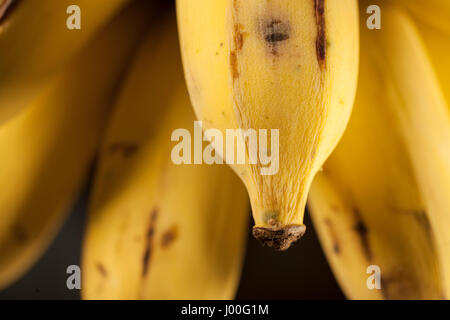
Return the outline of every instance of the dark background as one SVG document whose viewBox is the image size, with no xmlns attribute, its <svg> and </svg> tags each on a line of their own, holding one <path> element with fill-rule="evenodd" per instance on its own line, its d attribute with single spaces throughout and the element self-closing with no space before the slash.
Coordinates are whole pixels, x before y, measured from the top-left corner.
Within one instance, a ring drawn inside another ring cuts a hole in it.
<svg viewBox="0 0 450 320">
<path fill-rule="evenodd" d="M 246 256 L 239 289 L 237 295 L 237 299 L 343 299 L 344 297 L 333 276 L 322 251 L 308 213 L 306 213 L 305 223 L 307 227 L 307 231 L 302 239 L 285 252 L 276 252 L 269 248 L 264 248 L 253 238 L 249 232 Z M 26 275 L 10 287 L 0 292 L 0 299 L 80 299 L 80 291 L 67 289 L 66 282 L 67 278 L 66 269 L 69 265 L 80 265 L 80 252 L 83 233 L 86 208 L 85 207 L 87 195 L 83 193 L 61 231 L 49 249 Z"/>
</svg>

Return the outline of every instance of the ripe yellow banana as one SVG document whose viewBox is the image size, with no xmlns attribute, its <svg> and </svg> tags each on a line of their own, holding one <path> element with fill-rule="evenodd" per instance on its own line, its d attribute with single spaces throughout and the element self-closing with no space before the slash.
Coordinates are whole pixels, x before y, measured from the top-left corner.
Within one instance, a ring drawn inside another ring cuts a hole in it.
<svg viewBox="0 0 450 320">
<path fill-rule="evenodd" d="M 101 153 L 89 211 L 89 218 L 82 259 L 82 296 L 86 299 L 232 299 L 237 288 L 246 239 L 249 204 L 245 188 L 231 169 L 224 165 L 175 165 L 171 159 L 171 134 L 178 128 L 192 128 L 195 119 L 184 82 L 174 18 L 169 25 L 166 21 L 152 29 L 128 77 L 115 109 Z"/>
<path fill-rule="evenodd" d="M 128 0 L 44 0 L 34 1 L 12 0 L 0 0 L 0 123 L 5 121 L 34 100 L 43 87 L 70 58 L 85 45 L 88 41 Z M 78 5 L 81 10 L 81 30 L 68 30 L 66 23 L 68 18 L 67 9 L 70 5 Z"/>
<path fill-rule="evenodd" d="M 446 0 L 389 0 L 390 2 L 394 2 L 403 6 L 412 14 L 415 19 L 424 23 L 429 24 L 437 29 L 441 30 L 450 35 L 450 1 Z"/>
<path fill-rule="evenodd" d="M 253 235 L 266 245 L 283 250 L 304 234 L 303 216 L 308 190 L 314 176 L 335 146 L 344 130 L 353 105 L 358 67 L 358 12 L 356 0 L 325 1 L 321 0 L 216 0 L 177 0 L 177 12 L 185 74 L 191 99 L 198 118 L 202 120 L 204 129 L 219 129 L 225 137 L 227 129 L 255 130 L 260 132 L 258 147 L 259 161 L 252 165 L 250 156 L 255 150 L 246 139 L 245 144 L 245 164 L 234 163 L 234 155 L 219 149 L 216 139 L 211 139 L 216 151 L 223 156 L 245 183 L 250 196 L 255 224 Z M 262 174 L 265 166 L 261 157 L 279 154 L 279 167 L 275 174 Z M 266 145 L 261 136 L 261 130 L 267 130 L 271 137 Z M 279 131 L 279 144 L 274 143 L 273 129 Z M 238 135 L 238 140 L 243 141 L 246 137 Z"/>
<path fill-rule="evenodd" d="M 125 10 L 110 24 L 52 81 L 50 86 L 23 112 L 0 128 L 0 178 L 1 182 L 0 199 L 0 288 L 4 287 L 22 275 L 45 249 L 55 234 L 83 184 L 98 146 L 114 92 L 134 48 L 146 26 L 149 17 L 147 5 L 143 2 L 131 6 Z"/>
<path fill-rule="evenodd" d="M 404 2 L 405 8 L 409 9 L 415 21 L 431 59 L 441 87 L 446 98 L 447 104 L 450 105 L 450 62 L 448 58 L 448 52 L 450 52 L 450 2 L 444 0 L 434 1 L 420 1 Z M 436 19 L 437 16 L 441 18 Z"/>
<path fill-rule="evenodd" d="M 356 299 L 445 299 L 450 298 L 450 207 L 450 122 L 446 104 L 427 54 L 414 23 L 405 12 L 384 2 L 369 1 L 382 7 L 382 30 L 373 31 L 361 28 L 361 60 L 359 84 L 355 105 L 349 125 L 341 141 L 313 182 L 309 199 L 309 207 L 323 246 L 335 274 L 348 297 Z M 369 290 L 366 282 L 369 275 L 365 272 L 370 265 L 378 265 L 381 270 L 381 290 Z"/>
</svg>

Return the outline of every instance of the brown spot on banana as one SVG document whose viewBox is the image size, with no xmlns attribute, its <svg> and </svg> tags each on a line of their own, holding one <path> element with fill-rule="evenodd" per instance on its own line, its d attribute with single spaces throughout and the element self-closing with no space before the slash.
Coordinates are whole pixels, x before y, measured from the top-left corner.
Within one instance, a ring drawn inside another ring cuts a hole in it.
<svg viewBox="0 0 450 320">
<path fill-rule="evenodd" d="M 264 31 L 264 37 L 266 42 L 270 44 L 276 44 L 276 43 L 284 41 L 290 38 L 290 25 L 279 20 L 273 20 L 266 24 Z"/>
<path fill-rule="evenodd" d="M 143 257 L 143 263 L 142 276 L 144 277 L 147 275 L 149 267 L 152 250 L 154 233 L 155 233 L 155 224 L 157 219 L 158 213 L 158 209 L 154 208 L 150 215 L 150 220 L 147 231 L 146 238 L 146 242 Z"/>
<path fill-rule="evenodd" d="M 239 51 L 242 50 L 244 43 L 244 35 L 241 31 L 241 27 L 237 24 L 236 23 L 234 27 L 233 38 L 234 39 L 233 43 L 234 51 L 233 49 L 230 53 L 230 64 L 233 80 L 239 78 L 238 64 L 238 60 L 237 56 Z"/>
<path fill-rule="evenodd" d="M 233 80 L 239 79 L 238 60 L 238 54 L 242 49 L 244 45 L 244 35 L 242 31 L 242 26 L 238 23 L 239 1 L 235 0 L 233 2 L 233 13 L 232 20 L 233 24 L 232 41 L 230 55 L 230 64 L 231 72 Z"/>
<path fill-rule="evenodd" d="M 237 24 L 235 24 L 234 27 L 233 40 L 234 38 L 234 47 L 236 51 L 238 51 L 242 50 L 244 43 L 244 33 L 241 31 L 242 27 L 241 25 Z"/>
<path fill-rule="evenodd" d="M 334 228 L 334 226 L 331 220 L 327 218 L 323 220 L 325 221 L 324 222 L 327 227 L 332 241 L 332 245 L 333 251 L 335 254 L 339 255 L 341 251 L 340 244 L 338 239 L 337 234 Z"/>
<path fill-rule="evenodd" d="M 318 62 L 321 70 L 324 70 L 326 66 L 326 51 L 327 43 L 326 34 L 325 11 L 325 0 L 314 0 L 314 5 L 316 21 L 317 28 L 316 49 L 316 53 Z"/>
<path fill-rule="evenodd" d="M 302 237 L 306 230 L 306 227 L 303 225 L 289 225 L 291 226 L 277 227 L 253 227 L 253 236 L 258 240 L 264 245 L 276 249 L 274 250 L 285 251 L 290 247 L 292 243 L 296 241 Z"/>
<path fill-rule="evenodd" d="M 178 235 L 178 230 L 176 226 L 173 226 L 163 234 L 161 240 L 161 247 L 165 249 L 166 248 L 167 248 L 177 239 Z"/>
<path fill-rule="evenodd" d="M 99 272 L 103 277 L 107 277 L 108 275 L 108 273 L 106 269 L 102 263 L 98 262 L 96 265 L 97 269 Z"/>
<path fill-rule="evenodd" d="M 291 28 L 289 23 L 278 19 L 271 19 L 273 20 L 266 21 L 262 23 L 262 33 L 264 40 L 266 44 L 270 49 L 270 53 L 276 56 L 278 55 L 278 48 L 283 42 L 287 41 L 290 37 Z"/>
<path fill-rule="evenodd" d="M 358 235 L 359 236 L 363 251 L 368 261 L 372 261 L 373 255 L 372 251 L 370 247 L 368 236 L 368 230 L 366 225 L 362 219 L 362 218 L 361 214 L 357 208 L 353 208 L 353 210 L 355 217 L 356 224 L 354 225 L 353 229 Z"/>
<path fill-rule="evenodd" d="M 0 0 L 0 23 L 1 23 L 6 20 L 18 3 L 20 1 L 16 0 Z"/>
<path fill-rule="evenodd" d="M 13 234 L 16 241 L 21 244 L 27 242 L 29 238 L 28 233 L 21 225 L 15 225 L 12 229 Z"/>
<path fill-rule="evenodd" d="M 233 79 L 234 80 L 238 79 L 239 77 L 239 72 L 238 67 L 237 56 L 235 52 L 233 51 L 231 52 L 230 53 L 230 63 L 231 71 Z"/>
</svg>

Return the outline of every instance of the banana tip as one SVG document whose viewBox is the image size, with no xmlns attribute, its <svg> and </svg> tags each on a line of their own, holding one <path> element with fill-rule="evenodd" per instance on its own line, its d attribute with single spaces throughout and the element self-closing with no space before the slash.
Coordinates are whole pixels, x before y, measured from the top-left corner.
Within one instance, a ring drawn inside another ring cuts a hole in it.
<svg viewBox="0 0 450 320">
<path fill-rule="evenodd" d="M 296 241 L 302 237 L 306 230 L 305 225 L 290 225 L 279 228 L 263 227 L 253 227 L 253 236 L 263 244 L 263 245 L 274 248 L 275 250 L 282 251 L 286 250 L 290 247 L 292 243 Z"/>
</svg>

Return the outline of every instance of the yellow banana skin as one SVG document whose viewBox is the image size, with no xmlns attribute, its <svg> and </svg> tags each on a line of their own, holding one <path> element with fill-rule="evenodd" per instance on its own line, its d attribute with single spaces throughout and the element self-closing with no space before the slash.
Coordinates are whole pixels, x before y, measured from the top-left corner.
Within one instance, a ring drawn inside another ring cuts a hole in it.
<svg viewBox="0 0 450 320">
<path fill-rule="evenodd" d="M 382 29 L 378 31 L 365 30 L 361 32 L 361 61 L 359 85 L 355 105 L 349 125 L 341 141 L 313 183 L 309 199 L 309 207 L 323 246 L 335 274 L 348 297 L 355 299 L 448 299 L 450 295 L 450 236 L 448 232 L 450 221 L 450 204 L 448 194 L 450 187 L 450 126 L 448 110 L 436 76 L 414 23 L 405 11 L 381 1 L 369 1 L 382 7 Z M 365 282 L 369 276 L 366 272 L 368 265 L 378 265 L 381 270 L 381 290 L 369 290 Z M 370 3 L 362 2 L 362 8 Z"/>
<path fill-rule="evenodd" d="M 50 86 L 23 112 L 0 128 L 0 178 L 2 182 L 0 193 L 0 289 L 14 281 L 26 271 L 46 248 L 56 233 L 87 177 L 88 171 L 98 147 L 114 93 L 133 50 L 148 20 L 148 6 L 144 3 L 134 5 L 124 11 L 110 24 L 62 71 L 51 82 Z"/>
<path fill-rule="evenodd" d="M 450 62 L 448 58 L 448 52 L 450 52 L 450 2 L 444 0 L 434 1 L 413 1 L 409 2 L 403 1 L 401 3 L 411 14 L 415 22 L 424 42 L 432 62 L 441 87 L 445 96 L 448 105 L 450 105 Z"/>
<path fill-rule="evenodd" d="M 42 89 L 53 77 L 57 71 L 75 55 L 113 15 L 126 4 L 128 0 L 44 0 L 37 1 L 17 0 L 1 0 L 0 5 L 0 123 L 6 121 L 27 105 L 31 103 Z M 66 19 L 70 16 L 65 12 L 70 5 L 79 5 L 81 12 L 81 30 L 69 30 L 66 25 Z"/>
<path fill-rule="evenodd" d="M 246 164 L 232 164 L 232 167 L 245 183 L 250 196 L 255 224 L 253 235 L 265 244 L 279 250 L 285 250 L 305 232 L 303 217 L 308 190 L 314 176 L 337 143 L 346 126 L 354 100 L 358 66 L 358 16 L 357 1 L 268 0 L 216 0 L 177 0 L 178 21 L 185 74 L 191 99 L 197 116 L 203 123 L 204 130 L 214 128 L 221 130 L 225 137 L 227 129 L 279 130 L 279 171 L 273 175 L 261 175 L 261 163 L 249 164 L 247 144 Z M 274 154 L 269 142 L 265 153 Z"/>
<path fill-rule="evenodd" d="M 405 7 L 414 17 L 418 21 L 428 24 L 439 30 L 441 30 L 449 35 L 450 35 L 450 2 L 446 0 L 429 0 L 425 1 L 421 0 L 389 0 L 390 2 L 394 2 Z"/>
<path fill-rule="evenodd" d="M 417 26 L 424 42 L 437 76 L 439 80 L 439 84 L 447 101 L 447 105 L 450 106 L 450 62 L 448 58 L 448 52 L 450 52 L 450 33 L 447 34 L 440 29 L 435 28 L 428 24 L 417 21 Z M 449 19 L 450 21 L 450 14 Z"/>
<path fill-rule="evenodd" d="M 149 34 L 128 76 L 115 109 L 101 153 L 92 196 L 82 258 L 82 298 L 87 299 L 232 299 L 237 288 L 246 240 L 249 205 L 245 187 L 232 170 L 225 165 L 175 165 L 171 159 L 171 134 L 178 128 L 192 129 L 195 119 L 184 82 L 174 16 L 169 23 L 159 21 Z"/>
</svg>

